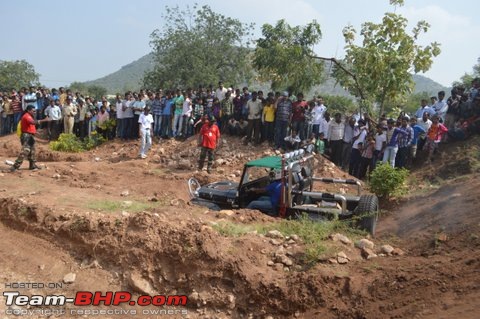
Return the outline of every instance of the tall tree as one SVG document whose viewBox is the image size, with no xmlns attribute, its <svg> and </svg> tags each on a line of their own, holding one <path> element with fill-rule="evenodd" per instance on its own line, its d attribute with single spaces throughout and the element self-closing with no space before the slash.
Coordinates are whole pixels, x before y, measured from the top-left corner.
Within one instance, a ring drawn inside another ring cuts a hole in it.
<svg viewBox="0 0 480 319">
<path fill-rule="evenodd" d="M 39 74 L 35 70 L 33 65 L 24 60 L 18 60 L 14 61 L 0 61 L 0 89 L 8 89 L 13 88 L 17 89 L 23 87 L 27 87 L 31 85 L 39 85 Z"/>
<path fill-rule="evenodd" d="M 386 12 L 381 23 L 366 22 L 362 24 L 360 34 L 363 38 L 360 46 L 356 40 L 357 31 L 351 25 L 344 28 L 343 33 L 346 44 L 346 56 L 335 72 L 336 77 L 343 86 L 356 96 L 367 102 L 377 103 L 382 114 L 387 100 L 394 101 L 411 93 L 414 87 L 414 83 L 411 73 L 425 72 L 429 70 L 433 62 L 433 58 L 440 54 L 439 43 L 433 42 L 425 46 L 418 45 L 418 39 L 421 34 L 427 32 L 430 26 L 426 21 L 419 21 L 413 29 L 410 35 L 406 30 L 408 20 L 399 14 Z M 403 1 L 390 0 L 392 5 L 403 5 Z"/>
<path fill-rule="evenodd" d="M 202 84 L 216 84 L 220 79 L 228 84 L 244 82 L 249 78 L 248 47 L 248 39 L 251 35 L 253 24 L 247 25 L 235 19 L 213 12 L 209 6 L 203 6 L 199 8 L 196 5 L 183 11 L 178 6 L 173 8 L 167 7 L 163 18 L 165 24 L 162 30 L 155 30 L 151 35 L 151 44 L 155 58 L 155 65 L 154 70 L 145 74 L 144 81 L 145 85 L 152 88 L 163 87 L 192 87 Z"/>
<path fill-rule="evenodd" d="M 298 26 L 292 27 L 283 20 L 279 20 L 275 26 L 268 24 L 262 25 L 262 33 L 263 37 L 257 40 L 257 46 L 254 53 L 253 64 L 259 73 L 260 80 L 270 82 L 273 90 L 289 88 L 295 92 L 303 91 L 307 91 L 313 86 L 321 83 L 323 79 L 323 63 L 314 60 L 313 46 L 319 42 L 321 38 L 321 31 L 320 26 L 315 20 L 303 27 Z"/>
<path fill-rule="evenodd" d="M 258 46 L 255 52 L 254 64 L 264 78 L 271 80 L 274 86 L 284 86 L 288 84 L 305 89 L 321 81 L 321 64 L 316 63 L 315 60 L 331 61 L 335 66 L 333 74 L 337 81 L 352 94 L 359 98 L 361 107 L 369 106 L 376 103 L 380 106 L 380 111 L 383 112 L 385 101 L 394 101 L 411 92 L 414 84 L 411 73 L 426 72 L 431 67 L 434 57 L 440 54 L 439 44 L 435 42 L 422 46 L 418 44 L 418 37 L 429 30 L 429 24 L 424 21 L 418 22 L 410 35 L 406 30 L 408 20 L 397 13 L 385 13 L 381 23 L 376 24 L 371 22 L 363 22 L 360 34 L 363 38 L 361 45 L 357 44 L 356 37 L 357 32 L 352 26 L 348 26 L 342 31 L 346 42 L 345 57 L 342 61 L 328 57 L 316 56 L 313 51 L 313 45 L 319 42 L 321 37 L 320 28 L 315 21 L 302 28 L 298 27 L 292 28 L 282 20 L 278 22 L 276 26 L 264 25 L 263 30 L 263 37 L 257 41 Z M 404 0 L 390 0 L 391 4 L 397 6 L 403 5 Z"/>
</svg>

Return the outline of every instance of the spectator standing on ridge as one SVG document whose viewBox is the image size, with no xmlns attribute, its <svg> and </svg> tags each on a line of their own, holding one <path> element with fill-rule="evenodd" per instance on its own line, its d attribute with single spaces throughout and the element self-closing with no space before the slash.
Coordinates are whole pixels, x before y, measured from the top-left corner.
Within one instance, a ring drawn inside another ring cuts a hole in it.
<svg viewBox="0 0 480 319">
<path fill-rule="evenodd" d="M 213 116 L 209 118 L 206 116 L 204 116 L 203 121 L 203 125 L 200 131 L 198 143 L 201 147 L 201 151 L 199 160 L 198 165 L 198 169 L 202 170 L 204 165 L 205 159 L 208 155 L 207 172 L 211 174 L 211 171 L 214 159 L 214 152 L 217 146 L 218 142 L 220 138 L 220 131 L 218 127 L 215 123 L 215 119 Z"/>
<path fill-rule="evenodd" d="M 75 116 L 77 113 L 77 107 L 73 104 L 71 96 L 67 96 L 65 104 L 64 104 L 62 109 L 63 113 L 64 129 L 64 133 L 67 134 L 71 134 L 73 133 L 74 121 Z"/>
<path fill-rule="evenodd" d="M 257 97 L 257 92 L 252 92 L 252 98 L 247 102 L 248 118 L 247 139 L 246 137 L 245 143 L 251 142 L 252 138 L 252 132 L 253 134 L 253 140 L 255 145 L 260 144 L 260 138 L 261 118 L 263 109 L 261 101 Z"/>
<path fill-rule="evenodd" d="M 139 135 L 141 139 L 141 145 L 139 153 L 139 158 L 145 159 L 150 148 L 152 144 L 152 137 L 154 120 L 152 115 L 150 114 L 150 110 L 148 106 L 146 106 L 143 113 L 139 117 Z"/>
<path fill-rule="evenodd" d="M 277 149 L 281 148 L 284 150 L 286 149 L 285 140 L 286 135 L 287 137 L 287 129 L 290 123 L 292 115 L 292 103 L 288 96 L 288 92 L 284 91 L 282 95 L 277 101 L 275 105 L 276 112 L 275 115 L 276 120 L 275 125 L 275 148 Z"/>
<path fill-rule="evenodd" d="M 329 122 L 328 129 L 328 141 L 331 148 L 331 159 L 334 164 L 341 167 L 342 161 L 343 143 L 343 139 L 345 126 L 342 121 L 340 112 L 334 115 L 334 120 Z"/>
<path fill-rule="evenodd" d="M 426 112 L 431 116 L 433 116 L 435 114 L 435 110 L 429 106 L 428 107 L 428 102 L 426 99 L 422 99 L 421 101 L 421 105 L 417 111 L 416 110 L 415 116 L 417 119 L 422 118 L 424 113 Z"/>
<path fill-rule="evenodd" d="M 433 108 L 438 116 L 442 123 L 446 121 L 445 120 L 446 113 L 448 109 L 448 105 L 445 99 L 445 92 L 443 91 L 439 91 L 438 94 L 438 100 L 433 106 Z"/>
<path fill-rule="evenodd" d="M 439 123 L 439 115 L 434 115 L 432 119 L 432 124 L 429 129 L 427 133 L 427 140 L 424 146 L 424 150 L 428 151 L 428 158 L 426 162 L 431 163 L 433 160 L 434 151 L 438 148 L 438 145 L 442 139 L 443 135 L 449 131 L 443 124 Z"/>
</svg>

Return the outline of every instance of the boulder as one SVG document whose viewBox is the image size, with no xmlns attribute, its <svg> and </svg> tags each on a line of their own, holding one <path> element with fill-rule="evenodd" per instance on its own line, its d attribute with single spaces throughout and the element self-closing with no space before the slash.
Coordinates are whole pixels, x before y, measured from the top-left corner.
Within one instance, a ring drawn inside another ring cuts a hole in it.
<svg viewBox="0 0 480 319">
<path fill-rule="evenodd" d="M 371 241 L 367 239 L 362 239 L 356 242 L 355 243 L 355 247 L 359 248 L 360 249 L 367 248 L 373 250 L 374 248 L 374 243 Z"/>
</svg>

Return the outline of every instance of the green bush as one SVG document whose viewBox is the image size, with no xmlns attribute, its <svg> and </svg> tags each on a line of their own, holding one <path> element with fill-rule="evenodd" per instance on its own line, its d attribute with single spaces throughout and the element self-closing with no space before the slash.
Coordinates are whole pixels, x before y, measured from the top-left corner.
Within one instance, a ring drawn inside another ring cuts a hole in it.
<svg viewBox="0 0 480 319">
<path fill-rule="evenodd" d="M 379 197 L 384 197 L 388 198 L 394 195 L 401 195 L 405 193 L 406 189 L 406 180 L 408 176 L 409 171 L 405 169 L 392 168 L 390 164 L 386 163 L 385 164 L 381 163 L 382 164 L 377 165 L 375 169 L 372 173 L 370 179 L 370 187 L 371 191 L 375 193 Z"/>
<path fill-rule="evenodd" d="M 60 134 L 59 139 L 55 141 L 50 142 L 50 148 L 55 151 L 68 152 L 76 153 L 84 151 L 89 150 L 103 143 L 105 140 L 103 137 L 95 132 L 94 132 L 83 141 L 74 134 L 63 134 L 65 133 Z"/>
<path fill-rule="evenodd" d="M 84 146 L 82 142 L 78 137 L 73 134 L 67 134 L 61 133 L 57 141 L 50 142 L 50 148 L 55 151 L 70 152 L 80 152 L 84 151 Z"/>
</svg>

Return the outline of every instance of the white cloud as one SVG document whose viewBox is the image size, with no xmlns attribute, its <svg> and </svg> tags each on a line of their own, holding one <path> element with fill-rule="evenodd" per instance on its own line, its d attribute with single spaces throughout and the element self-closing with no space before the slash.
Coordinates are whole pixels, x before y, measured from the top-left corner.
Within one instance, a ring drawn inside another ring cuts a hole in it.
<svg viewBox="0 0 480 319">
<path fill-rule="evenodd" d="M 420 8 L 414 7 L 404 7 L 399 9 L 399 13 L 403 15 L 409 20 L 410 28 L 420 20 L 426 20 L 431 26 L 427 33 L 421 36 L 419 42 L 423 45 L 436 41 L 440 43 L 442 52 L 434 61 L 432 68 L 425 75 L 434 79 L 444 85 L 449 85 L 466 72 L 470 72 L 477 59 L 480 55 L 480 46 L 479 42 L 474 40 L 474 35 L 480 34 L 480 26 L 477 20 L 473 21 L 470 17 L 457 14 L 448 11 L 436 5 L 431 5 Z"/>
</svg>

